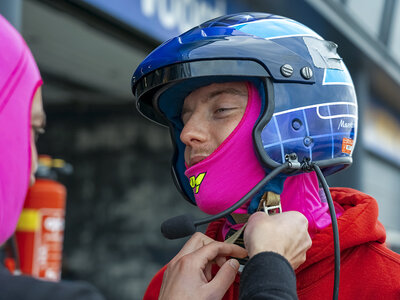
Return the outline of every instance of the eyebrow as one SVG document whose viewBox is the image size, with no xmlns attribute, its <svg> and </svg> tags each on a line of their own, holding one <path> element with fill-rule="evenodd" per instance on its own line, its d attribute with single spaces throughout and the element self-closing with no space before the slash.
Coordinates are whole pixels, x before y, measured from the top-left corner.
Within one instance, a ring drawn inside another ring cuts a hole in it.
<svg viewBox="0 0 400 300">
<path fill-rule="evenodd" d="M 247 95 L 247 93 L 234 88 L 222 88 L 218 89 L 209 93 L 205 99 L 201 100 L 202 101 L 208 101 L 222 94 L 229 94 L 242 96 L 246 97 Z M 181 115 L 185 114 L 187 111 L 184 106 L 182 108 Z"/>
<path fill-rule="evenodd" d="M 245 93 L 237 89 L 233 88 L 223 88 L 212 92 L 208 95 L 207 100 L 215 97 L 225 93 L 230 94 L 242 96 L 247 96 L 247 93 Z"/>
</svg>

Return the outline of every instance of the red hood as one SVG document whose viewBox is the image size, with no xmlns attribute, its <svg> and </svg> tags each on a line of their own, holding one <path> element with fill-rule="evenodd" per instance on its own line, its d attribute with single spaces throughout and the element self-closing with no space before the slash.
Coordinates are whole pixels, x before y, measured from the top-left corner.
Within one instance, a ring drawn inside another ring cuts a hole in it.
<svg viewBox="0 0 400 300">
<path fill-rule="evenodd" d="M 353 189 L 347 188 L 332 188 L 330 189 L 333 200 L 342 206 L 345 210 L 343 214 L 338 220 L 338 224 L 340 244 L 341 251 L 363 244 L 370 242 L 384 243 L 386 238 L 385 230 L 383 226 L 378 220 L 378 205 L 375 199 L 368 195 Z M 332 226 L 328 226 L 320 231 L 318 235 L 313 240 L 312 246 L 307 253 L 307 261 L 297 269 L 296 274 L 316 263 L 319 263 L 326 258 L 331 258 L 334 252 Z M 326 263 L 329 265 L 333 268 L 332 262 L 330 260 Z"/>
<path fill-rule="evenodd" d="M 330 188 L 331 194 L 334 201 L 344 208 L 344 213 L 338 220 L 338 224 L 340 240 L 340 246 L 341 250 L 347 249 L 358 245 L 374 241 L 381 243 L 385 243 L 386 235 L 383 225 L 378 220 L 378 205 L 375 199 L 368 195 L 350 188 Z M 312 248 L 307 253 L 307 260 L 297 271 L 301 270 L 333 254 L 333 247 L 332 228 L 329 224 L 329 226 L 319 231 L 317 236 L 313 240 Z M 205 234 L 216 240 L 222 241 L 221 229 L 226 219 L 219 219 L 209 225 Z"/>
<path fill-rule="evenodd" d="M 355 246 L 371 242 L 384 243 L 386 238 L 385 230 L 382 224 L 378 220 L 378 205 L 375 199 L 368 195 L 350 188 L 330 188 L 333 201 L 340 205 L 345 210 L 343 214 L 338 220 L 339 235 L 342 260 L 351 254 L 351 249 Z M 312 246 L 307 253 L 307 260 L 296 271 L 297 275 L 301 274 L 304 279 L 303 284 L 307 285 L 315 280 L 319 279 L 330 272 L 334 269 L 334 254 L 332 226 L 330 224 L 315 235 Z M 220 219 L 210 224 L 205 234 L 216 240 L 222 241 L 222 228 L 226 219 Z M 311 267 L 318 263 L 318 273 Z M 349 251 L 342 251 L 349 248 Z"/>
<path fill-rule="evenodd" d="M 338 220 L 341 250 L 341 286 L 339 292 L 339 299 L 400 299 L 400 256 L 392 252 L 382 245 L 386 237 L 384 228 L 378 220 L 378 206 L 376 201 L 370 196 L 349 188 L 332 188 L 331 192 L 334 202 L 344 208 L 344 212 Z M 319 299 L 331 299 L 333 286 L 334 252 L 332 227 L 329 225 L 314 236 L 312 246 L 307 253 L 307 261 L 296 270 L 298 294 L 300 300 Z M 144 299 L 148 300 L 158 299 L 165 266 L 155 277 L 149 286 Z M 222 228 L 226 219 L 221 219 L 210 224 L 205 234 L 219 241 L 222 237 Z M 235 282 L 227 292 L 223 299 L 228 300 L 238 299 L 239 291 L 239 277 L 237 276 Z"/>
</svg>

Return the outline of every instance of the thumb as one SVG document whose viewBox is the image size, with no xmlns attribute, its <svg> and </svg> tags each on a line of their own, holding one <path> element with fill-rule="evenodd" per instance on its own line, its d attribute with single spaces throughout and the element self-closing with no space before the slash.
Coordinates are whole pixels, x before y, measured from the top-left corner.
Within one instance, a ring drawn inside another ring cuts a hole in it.
<svg viewBox="0 0 400 300">
<path fill-rule="evenodd" d="M 234 280 L 239 268 L 239 262 L 235 259 L 230 259 L 225 262 L 217 273 L 213 280 L 208 283 L 210 290 L 214 290 L 214 299 L 221 299 L 225 294 L 228 289 L 234 281 Z"/>
</svg>

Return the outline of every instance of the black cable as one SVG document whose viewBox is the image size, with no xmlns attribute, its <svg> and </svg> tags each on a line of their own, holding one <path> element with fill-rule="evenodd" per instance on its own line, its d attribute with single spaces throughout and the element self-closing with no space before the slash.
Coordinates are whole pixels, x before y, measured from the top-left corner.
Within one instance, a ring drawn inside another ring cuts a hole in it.
<svg viewBox="0 0 400 300">
<path fill-rule="evenodd" d="M 161 231 L 164 236 L 169 239 L 174 239 L 181 238 L 186 236 L 191 235 L 196 231 L 196 227 L 216 220 L 224 217 L 231 213 L 240 207 L 250 199 L 263 187 L 271 180 L 282 172 L 288 169 L 294 168 L 298 169 L 301 165 L 296 161 L 290 160 L 290 157 L 288 157 L 286 162 L 278 167 L 274 169 L 266 176 L 254 187 L 242 198 L 237 202 L 227 209 L 216 215 L 211 216 L 196 220 L 191 215 L 187 214 L 174 217 L 169 219 L 165 221 L 161 224 Z"/>
<path fill-rule="evenodd" d="M 285 163 L 274 169 L 266 176 L 255 186 L 242 198 L 232 206 L 220 213 L 216 215 L 210 217 L 195 221 L 194 224 L 196 226 L 208 223 L 211 221 L 224 217 L 239 208 L 251 198 L 263 187 L 271 180 L 278 175 L 283 171 L 291 167 L 291 162 L 285 162 Z"/>
<path fill-rule="evenodd" d="M 334 273 L 334 278 L 333 299 L 338 300 L 339 287 L 340 275 L 340 252 L 339 235 L 337 222 L 336 215 L 332 198 L 329 189 L 328 185 L 318 165 L 312 162 L 311 166 L 315 171 L 317 175 L 319 181 L 322 185 L 326 196 L 329 208 L 332 224 L 334 243 L 335 266 Z"/>
</svg>

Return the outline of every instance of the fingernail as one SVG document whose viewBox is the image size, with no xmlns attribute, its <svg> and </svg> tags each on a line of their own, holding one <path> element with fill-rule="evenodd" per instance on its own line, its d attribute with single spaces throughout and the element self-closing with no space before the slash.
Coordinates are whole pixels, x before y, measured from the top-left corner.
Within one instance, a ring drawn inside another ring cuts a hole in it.
<svg viewBox="0 0 400 300">
<path fill-rule="evenodd" d="M 237 270 L 239 267 L 239 262 L 235 259 L 230 259 L 229 262 L 230 266 L 234 269 Z"/>
</svg>

